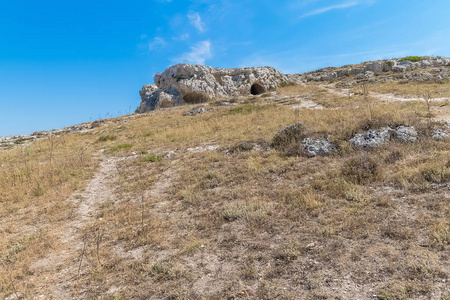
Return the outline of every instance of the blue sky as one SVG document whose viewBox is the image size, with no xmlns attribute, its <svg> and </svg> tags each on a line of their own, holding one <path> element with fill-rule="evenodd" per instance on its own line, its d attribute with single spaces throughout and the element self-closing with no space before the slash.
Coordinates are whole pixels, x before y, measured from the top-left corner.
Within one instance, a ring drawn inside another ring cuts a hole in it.
<svg viewBox="0 0 450 300">
<path fill-rule="evenodd" d="M 275 1 L 255 0 L 152 0 L 142 1 L 94 0 L 62 1 L 0 0 L 0 135 L 24 134 L 39 130 L 58 128 L 86 121 L 133 112 L 140 102 L 138 91 L 145 83 L 153 83 L 154 74 L 173 64 L 186 62 L 224 68 L 270 65 L 286 73 L 306 72 L 319 68 L 408 55 L 450 55 L 450 0 L 423 1 L 413 0 L 282 0 Z"/>
</svg>

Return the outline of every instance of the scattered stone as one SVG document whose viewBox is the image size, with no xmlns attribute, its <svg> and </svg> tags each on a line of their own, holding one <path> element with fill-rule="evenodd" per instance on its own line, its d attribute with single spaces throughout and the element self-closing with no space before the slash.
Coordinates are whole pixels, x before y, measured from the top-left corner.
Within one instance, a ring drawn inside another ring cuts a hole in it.
<svg viewBox="0 0 450 300">
<path fill-rule="evenodd" d="M 237 105 L 239 104 L 231 101 L 217 101 L 215 104 L 218 106 L 232 106 Z"/>
<path fill-rule="evenodd" d="M 311 249 L 309 248 L 314 248 L 315 247 L 315 243 L 310 243 L 305 247 L 307 248 Z"/>
<path fill-rule="evenodd" d="M 205 146 L 201 146 L 190 148 L 185 149 L 189 152 L 195 152 L 193 153 L 199 152 L 210 151 L 218 149 L 221 146 L 217 145 L 209 145 Z"/>
<path fill-rule="evenodd" d="M 71 133 L 72 132 L 81 131 L 87 129 L 87 126 L 84 124 L 80 124 L 72 126 L 70 128 Z"/>
<path fill-rule="evenodd" d="M 302 140 L 301 144 L 304 149 L 306 154 L 310 157 L 321 156 L 326 155 L 336 150 L 336 147 L 332 144 L 326 139 L 318 139 L 306 138 Z"/>
<path fill-rule="evenodd" d="M 195 108 L 188 111 L 183 115 L 194 116 L 198 114 L 201 114 L 206 112 L 206 109 L 202 107 L 199 108 Z"/>
<path fill-rule="evenodd" d="M 176 155 L 177 153 L 176 151 L 172 150 L 170 151 L 168 151 L 165 155 L 166 158 L 169 158 Z"/>
</svg>

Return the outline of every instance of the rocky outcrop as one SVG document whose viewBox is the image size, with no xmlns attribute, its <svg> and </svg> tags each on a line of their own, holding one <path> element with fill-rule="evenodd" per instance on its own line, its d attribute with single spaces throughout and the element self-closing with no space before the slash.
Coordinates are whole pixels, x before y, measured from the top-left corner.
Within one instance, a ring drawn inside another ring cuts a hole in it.
<svg viewBox="0 0 450 300">
<path fill-rule="evenodd" d="M 370 129 L 366 133 L 362 134 L 356 134 L 352 139 L 351 137 L 350 142 L 355 148 L 364 149 L 368 149 L 378 147 L 384 144 L 391 139 L 393 139 L 399 142 L 413 142 L 417 140 L 418 134 L 414 127 L 398 126 L 397 128 L 393 129 L 389 127 L 384 127 L 378 130 Z"/>
<path fill-rule="evenodd" d="M 272 67 L 261 67 L 220 69 L 202 65 L 180 64 L 169 67 L 163 72 L 155 75 L 153 84 L 144 85 L 140 91 L 141 103 L 136 112 L 141 113 L 160 108 L 196 103 L 201 103 L 219 97 L 232 97 L 263 93 L 268 90 L 290 82 L 295 83 L 303 83 L 311 81 L 321 81 L 340 80 L 339 85 L 349 85 L 363 81 L 390 81 L 402 79 L 421 81 L 441 80 L 446 78 L 450 79 L 450 58 L 438 56 L 434 57 L 422 56 L 421 61 L 415 62 L 402 59 L 393 59 L 367 62 L 356 65 L 347 65 L 340 67 L 330 67 L 311 72 L 296 74 L 283 74 Z"/>
<path fill-rule="evenodd" d="M 141 100 L 141 105 L 137 108 L 136 112 L 141 113 L 160 108 L 193 103 L 201 103 L 217 97 L 226 97 L 255 94 L 258 94 L 277 87 L 283 82 L 287 82 L 287 77 L 276 69 L 269 67 L 236 68 L 230 69 L 225 69 L 213 68 L 208 66 L 185 64 L 178 64 L 167 69 L 161 73 L 157 73 L 154 78 L 155 85 L 150 84 L 144 85 L 140 92 Z"/>
<path fill-rule="evenodd" d="M 450 68 L 448 68 L 450 62 L 450 58 L 438 56 L 434 57 L 427 56 L 423 56 L 421 61 L 416 62 L 412 62 L 408 60 L 395 59 L 367 62 L 357 65 L 348 65 L 340 67 L 331 67 L 300 74 L 293 74 L 287 75 L 289 82 L 301 83 L 311 81 L 323 81 L 349 77 L 354 77 L 357 79 L 368 79 L 372 81 L 378 81 L 373 77 L 378 76 L 391 74 L 390 78 L 399 78 L 395 74 L 400 74 L 403 78 L 424 81 L 436 79 L 440 80 L 446 78 L 450 78 Z"/>
</svg>

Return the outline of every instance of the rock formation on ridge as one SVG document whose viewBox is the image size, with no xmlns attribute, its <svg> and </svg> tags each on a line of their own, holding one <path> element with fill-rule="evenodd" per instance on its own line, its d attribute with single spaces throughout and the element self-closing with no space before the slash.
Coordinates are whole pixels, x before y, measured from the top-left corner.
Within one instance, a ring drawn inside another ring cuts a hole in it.
<svg viewBox="0 0 450 300">
<path fill-rule="evenodd" d="M 170 67 L 161 73 L 157 73 L 154 78 L 155 85 L 151 84 L 146 85 L 140 90 L 141 104 L 135 112 L 140 113 L 159 108 L 181 105 L 188 103 L 200 103 L 216 97 L 240 96 L 241 95 L 257 94 L 278 86 L 287 80 L 286 76 L 277 70 L 271 67 L 256 67 L 225 69 L 213 68 L 208 66 L 185 64 L 180 64 Z"/>
<path fill-rule="evenodd" d="M 406 79 L 422 81 L 426 81 L 435 79 L 439 80 L 445 78 L 450 78 L 450 73 L 447 67 L 450 63 L 450 58 L 439 56 L 432 57 L 430 56 L 421 56 L 420 61 L 414 62 L 398 58 L 383 60 L 366 62 L 355 65 L 347 65 L 340 67 L 329 67 L 310 72 L 295 74 L 291 74 L 287 75 L 289 82 L 302 83 L 312 81 L 322 81 L 333 80 L 341 78 L 352 78 L 358 80 L 381 81 L 376 77 L 385 76 L 384 81 L 388 81 L 397 80 L 401 78 Z"/>
</svg>

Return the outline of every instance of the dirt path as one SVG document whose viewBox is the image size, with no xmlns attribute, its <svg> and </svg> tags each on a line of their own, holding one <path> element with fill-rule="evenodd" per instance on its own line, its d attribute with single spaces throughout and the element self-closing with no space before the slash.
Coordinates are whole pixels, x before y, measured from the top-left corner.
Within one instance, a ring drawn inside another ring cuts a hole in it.
<svg viewBox="0 0 450 300">
<path fill-rule="evenodd" d="M 118 175 L 116 165 L 118 161 L 125 158 L 115 158 L 103 157 L 98 171 L 81 193 L 75 193 L 65 201 L 71 201 L 75 207 L 71 221 L 67 223 L 56 232 L 59 237 L 60 246 L 52 253 L 34 263 L 31 268 L 34 272 L 39 273 L 42 280 L 42 285 L 40 298 L 47 299 L 73 299 L 70 292 L 77 278 L 81 255 L 84 245 L 84 238 L 83 229 L 96 220 L 96 211 L 100 205 L 106 201 L 110 200 L 114 198 L 112 184 L 116 179 Z"/>
</svg>

